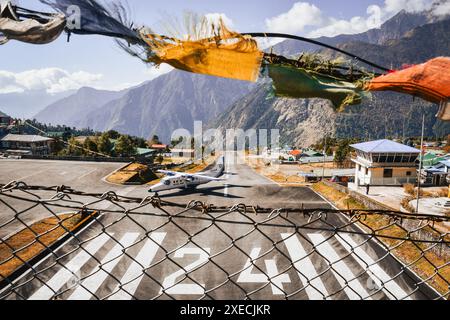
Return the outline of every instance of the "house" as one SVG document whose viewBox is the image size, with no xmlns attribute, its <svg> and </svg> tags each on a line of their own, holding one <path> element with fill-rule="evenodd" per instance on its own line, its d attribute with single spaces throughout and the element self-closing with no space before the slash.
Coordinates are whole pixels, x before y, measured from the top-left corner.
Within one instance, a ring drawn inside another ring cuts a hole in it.
<svg viewBox="0 0 450 320">
<path fill-rule="evenodd" d="M 8 134 L 0 139 L 0 150 L 8 154 L 21 155 L 49 155 L 52 151 L 53 139 L 37 135 L 28 135 Z"/>
<path fill-rule="evenodd" d="M 171 152 L 171 157 L 174 158 L 189 158 L 194 159 L 195 157 L 195 150 L 193 149 L 172 149 Z"/>
<path fill-rule="evenodd" d="M 441 161 L 436 164 L 436 165 L 423 169 L 421 173 L 421 178 L 423 183 L 430 184 L 437 186 L 443 186 L 449 184 L 450 174 L 450 158 L 446 159 Z"/>
<path fill-rule="evenodd" d="M 12 121 L 11 117 L 0 111 L 0 126 L 6 126 L 10 125 Z"/>
<path fill-rule="evenodd" d="M 11 126 L 12 121 L 11 117 L 0 111 L 0 137 L 8 133 L 10 129 L 10 124 Z"/>
<path fill-rule="evenodd" d="M 159 152 L 165 152 L 168 148 L 168 146 L 164 144 L 152 144 L 150 147 L 150 148 L 155 150 Z"/>
<path fill-rule="evenodd" d="M 416 160 L 420 154 L 420 150 L 389 140 L 385 139 L 350 145 L 356 152 L 356 157 L 351 160 L 356 164 L 354 184 L 356 188 L 363 185 L 401 185 L 407 183 L 416 183 L 417 179 L 417 165 Z"/>
<path fill-rule="evenodd" d="M 294 157 L 297 162 L 300 159 L 302 152 L 301 150 L 293 150 L 289 152 L 289 155 Z"/>
<path fill-rule="evenodd" d="M 329 162 L 333 162 L 334 160 L 334 156 L 325 156 L 321 155 L 323 156 L 308 157 L 310 156 L 302 157 L 300 159 L 300 163 L 303 164 L 320 163 Z"/>
<path fill-rule="evenodd" d="M 306 149 L 302 151 L 301 157 L 323 157 L 323 153 L 321 153 L 311 149 Z"/>
</svg>

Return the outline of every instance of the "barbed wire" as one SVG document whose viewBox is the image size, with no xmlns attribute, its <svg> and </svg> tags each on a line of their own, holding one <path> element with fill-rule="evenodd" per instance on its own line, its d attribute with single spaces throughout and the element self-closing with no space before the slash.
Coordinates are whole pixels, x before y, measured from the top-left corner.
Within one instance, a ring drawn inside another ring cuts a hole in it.
<svg viewBox="0 0 450 320">
<path fill-rule="evenodd" d="M 399 212 L 374 210 L 342 210 L 307 208 L 264 208 L 239 204 L 229 207 L 194 201 L 184 204 L 167 201 L 157 196 L 149 196 L 144 198 L 124 196 L 115 192 L 91 193 L 75 190 L 67 186 L 31 186 L 21 182 L 14 181 L 0 186 L 0 299 L 117 299 L 179 299 L 433 299 L 448 299 L 450 294 L 450 238 L 447 227 L 450 217 L 421 214 L 413 215 Z M 48 224 L 47 229 L 36 228 L 39 223 Z M 72 219 L 76 220 L 76 226 L 67 224 Z M 192 263 L 192 257 L 199 258 Z"/>
</svg>

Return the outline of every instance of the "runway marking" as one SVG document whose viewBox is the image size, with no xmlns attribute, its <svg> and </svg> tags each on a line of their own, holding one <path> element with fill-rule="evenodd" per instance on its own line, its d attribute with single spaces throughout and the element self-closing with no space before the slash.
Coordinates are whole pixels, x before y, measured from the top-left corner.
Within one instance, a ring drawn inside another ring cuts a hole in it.
<svg viewBox="0 0 450 320">
<path fill-rule="evenodd" d="M 70 279 L 74 277 L 74 274 L 78 273 L 82 266 L 86 264 L 97 252 L 114 234 L 109 234 L 111 235 L 103 234 L 98 237 L 90 241 L 88 245 L 84 249 L 84 250 L 80 248 L 81 252 L 79 253 L 63 267 L 48 281 L 44 285 L 29 298 L 29 300 L 48 300 L 54 296 Z"/>
<path fill-rule="evenodd" d="M 98 169 L 97 167 L 96 169 L 94 169 L 88 172 L 77 178 L 77 180 L 79 180 L 99 170 Z"/>
<path fill-rule="evenodd" d="M 135 293 L 144 276 L 144 270 L 150 266 L 156 254 L 166 235 L 166 233 L 158 232 L 160 233 L 153 233 L 144 245 L 129 268 L 128 269 L 113 292 L 117 292 L 108 298 L 110 300 L 130 300 Z M 120 289 L 120 284 L 126 284 L 121 287 Z"/>
<path fill-rule="evenodd" d="M 341 234 L 340 237 L 336 237 L 340 243 L 347 251 L 356 253 L 353 256 L 361 266 L 363 269 L 367 269 L 367 272 L 371 278 L 379 288 L 383 288 L 383 290 L 389 298 L 389 299 L 393 300 L 397 299 L 412 300 L 405 291 L 377 264 L 375 262 L 348 234 Z"/>
<path fill-rule="evenodd" d="M 306 293 L 309 299 L 314 300 L 322 300 L 329 295 L 313 264 L 307 254 L 297 236 L 292 234 L 281 234 L 282 239 L 283 239 L 286 246 L 291 259 L 294 263 L 295 268 L 298 270 L 298 275 L 305 288 Z M 330 298 L 326 298 L 327 300 L 332 299 Z M 307 284 L 309 280 L 310 285 Z"/>
<path fill-rule="evenodd" d="M 48 171 L 48 169 L 44 169 L 44 170 L 39 171 L 29 175 L 22 177 L 16 180 L 21 181 L 22 181 L 33 176 L 38 175 L 47 171 Z"/>
<path fill-rule="evenodd" d="M 80 286 L 76 288 L 74 292 L 70 295 L 69 300 L 87 300 L 91 298 L 93 294 L 97 291 L 102 284 L 110 275 L 110 274 L 114 268 L 123 257 L 123 250 L 133 244 L 133 243 L 138 237 L 140 233 L 126 233 L 121 239 L 113 248 L 103 259 L 100 264 L 95 269 L 88 277 L 84 279 Z"/>
<path fill-rule="evenodd" d="M 228 197 L 229 193 L 229 188 L 228 184 L 225 184 L 224 187 L 224 196 L 227 197 Z M 226 179 L 229 177 L 224 178 Z"/>
<path fill-rule="evenodd" d="M 164 287 L 160 290 L 160 294 L 162 294 L 164 289 L 166 294 L 175 295 L 203 295 L 205 288 L 205 284 L 186 284 L 182 283 L 176 284 L 176 279 L 183 275 L 190 272 L 203 264 L 208 262 L 210 252 L 210 248 L 186 247 L 176 250 L 174 257 L 177 258 L 182 258 L 186 255 L 198 255 L 200 258 L 182 269 L 166 277 L 162 285 Z"/>
<path fill-rule="evenodd" d="M 349 267 L 343 262 L 337 253 L 327 240 L 325 243 L 325 237 L 320 234 L 315 233 L 313 234 L 308 234 L 308 236 L 314 244 L 316 250 L 324 257 L 328 260 L 330 264 L 331 270 L 347 295 L 351 300 L 359 300 L 363 299 L 372 300 L 372 299 L 366 289 L 364 289 L 359 281 L 355 277 L 353 273 Z"/>
<path fill-rule="evenodd" d="M 279 274 L 276 264 L 275 260 L 271 259 L 269 260 L 265 260 L 265 263 L 267 271 L 267 275 L 260 273 L 253 273 L 254 266 L 254 262 L 258 259 L 262 248 L 253 248 L 250 254 L 250 257 L 247 261 L 244 266 L 244 271 L 241 272 L 237 281 L 239 283 L 271 283 L 272 293 L 275 295 L 283 295 L 283 283 L 292 283 L 288 274 Z"/>
</svg>

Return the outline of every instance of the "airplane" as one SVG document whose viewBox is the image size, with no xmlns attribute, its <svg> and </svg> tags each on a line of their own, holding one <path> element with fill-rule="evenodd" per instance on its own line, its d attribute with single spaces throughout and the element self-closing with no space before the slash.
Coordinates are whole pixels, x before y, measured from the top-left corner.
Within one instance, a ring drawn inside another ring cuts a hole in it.
<svg viewBox="0 0 450 320">
<path fill-rule="evenodd" d="M 156 172 L 161 173 L 167 175 L 160 182 L 150 188 L 149 192 L 153 192 L 157 193 L 163 191 L 175 189 L 183 189 L 194 188 L 200 185 L 208 183 L 214 181 L 223 181 L 227 179 L 218 178 L 224 173 L 224 167 L 225 161 L 223 155 L 217 162 L 214 168 L 210 170 L 194 174 L 164 170 L 159 170 Z"/>
</svg>

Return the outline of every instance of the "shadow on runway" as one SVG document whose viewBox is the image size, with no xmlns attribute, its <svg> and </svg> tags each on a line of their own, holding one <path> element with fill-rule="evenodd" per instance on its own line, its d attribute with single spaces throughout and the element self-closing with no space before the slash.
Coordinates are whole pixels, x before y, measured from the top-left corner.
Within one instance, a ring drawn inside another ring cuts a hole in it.
<svg viewBox="0 0 450 320">
<path fill-rule="evenodd" d="M 227 185 L 219 186 L 201 189 L 193 188 L 185 189 L 175 192 L 168 194 L 164 194 L 158 193 L 160 198 L 166 198 L 184 196 L 191 195 L 212 196 L 225 198 L 236 199 L 241 199 L 245 197 L 238 196 L 228 193 L 225 196 L 224 189 L 226 188 L 230 189 L 235 188 L 252 188 L 252 186 L 246 186 L 229 184 Z M 224 190 L 220 193 L 219 190 Z"/>
<path fill-rule="evenodd" d="M 238 174 L 239 173 L 229 172 L 225 172 L 221 175 L 237 176 Z"/>
</svg>

